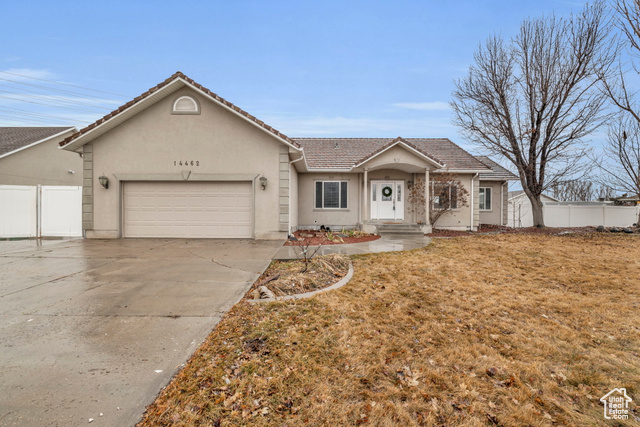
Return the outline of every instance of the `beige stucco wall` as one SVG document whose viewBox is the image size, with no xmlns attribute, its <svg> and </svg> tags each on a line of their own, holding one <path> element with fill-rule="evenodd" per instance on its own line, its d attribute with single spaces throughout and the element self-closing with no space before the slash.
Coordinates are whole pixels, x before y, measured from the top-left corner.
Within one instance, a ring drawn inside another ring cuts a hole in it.
<svg viewBox="0 0 640 427">
<path fill-rule="evenodd" d="M 434 227 L 437 228 L 444 228 L 458 230 L 467 230 L 471 227 L 476 231 L 479 224 L 478 202 L 479 182 L 477 176 L 474 181 L 473 196 L 473 200 L 472 202 L 471 187 L 471 181 L 475 174 L 459 174 L 458 178 L 460 182 L 469 192 L 467 199 L 467 206 L 461 206 L 457 209 L 447 212 L 440 217 Z M 472 205 L 474 209 L 473 224 L 472 227 L 471 210 L 470 211 Z"/>
<path fill-rule="evenodd" d="M 502 181 L 481 181 L 478 187 L 488 187 L 492 189 L 492 203 L 491 210 L 487 211 L 479 211 L 480 224 L 505 225 L 507 218 L 507 210 L 508 189 L 506 185 L 504 187 Z"/>
<path fill-rule="evenodd" d="M 0 185 L 62 185 L 77 186 L 82 185 L 82 175 L 83 161 L 79 154 L 58 149 L 59 143 L 66 135 L 32 146 L 0 159 Z M 72 170 L 76 173 L 70 174 L 68 170 Z"/>
<path fill-rule="evenodd" d="M 432 169 L 434 167 L 424 160 L 424 158 L 419 157 L 401 146 L 394 146 L 394 147 L 383 152 L 365 163 L 363 166 L 368 168 L 370 171 L 379 168 L 393 168 L 393 164 L 404 165 L 413 165 L 424 170 L 426 168 Z"/>
<path fill-rule="evenodd" d="M 287 149 L 283 149 L 283 143 L 238 116 L 188 88 L 182 88 L 113 129 L 93 141 L 93 212 L 87 212 L 93 217 L 93 230 L 87 231 L 87 237 L 120 237 L 122 233 L 121 226 L 121 183 L 119 179 L 131 174 L 142 176 L 154 174 L 165 174 L 181 179 L 182 172 L 191 171 L 188 180 L 213 180 L 228 179 L 239 175 L 252 177 L 265 176 L 268 180 L 266 190 L 261 190 L 256 178 L 254 197 L 255 225 L 254 237 L 258 239 L 281 238 L 286 236 L 288 217 L 285 207 L 289 203 L 288 172 L 281 164 L 288 161 Z M 201 115 L 171 115 L 171 104 L 179 97 L 185 95 L 193 96 L 201 105 Z M 101 188 L 98 181 L 99 175 L 106 175 L 110 180 L 109 190 Z M 180 166 L 173 163 L 182 161 L 199 161 L 199 166 Z M 280 220 L 284 218 L 284 227 Z"/>
<path fill-rule="evenodd" d="M 323 225 L 338 228 L 343 226 L 347 226 L 351 227 L 357 225 L 359 218 L 358 211 L 360 207 L 358 199 L 358 175 L 354 173 L 301 173 L 298 177 L 298 227 L 304 228 Z M 315 182 L 319 180 L 344 181 L 348 181 L 348 192 L 347 209 L 315 209 Z"/>
</svg>

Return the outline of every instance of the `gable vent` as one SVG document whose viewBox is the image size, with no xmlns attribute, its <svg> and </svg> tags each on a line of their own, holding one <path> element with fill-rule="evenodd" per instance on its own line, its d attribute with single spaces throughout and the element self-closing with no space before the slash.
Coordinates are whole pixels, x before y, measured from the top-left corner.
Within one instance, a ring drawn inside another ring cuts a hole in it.
<svg viewBox="0 0 640 427">
<path fill-rule="evenodd" d="M 200 110 L 198 102 L 193 98 L 189 96 L 182 96 L 174 101 L 172 112 L 174 114 L 199 114 Z"/>
</svg>

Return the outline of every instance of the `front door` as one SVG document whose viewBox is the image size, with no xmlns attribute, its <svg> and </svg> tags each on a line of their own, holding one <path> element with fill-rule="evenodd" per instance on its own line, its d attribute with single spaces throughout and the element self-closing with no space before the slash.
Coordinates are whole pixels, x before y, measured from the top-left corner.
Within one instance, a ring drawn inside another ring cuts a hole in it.
<svg viewBox="0 0 640 427">
<path fill-rule="evenodd" d="M 371 181 L 371 219 L 386 220 L 404 220 L 404 181 Z"/>
</svg>

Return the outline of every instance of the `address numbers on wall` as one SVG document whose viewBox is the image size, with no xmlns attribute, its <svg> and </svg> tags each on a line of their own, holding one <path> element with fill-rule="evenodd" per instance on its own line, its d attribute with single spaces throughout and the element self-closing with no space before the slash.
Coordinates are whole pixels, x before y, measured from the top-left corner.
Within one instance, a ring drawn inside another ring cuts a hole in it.
<svg viewBox="0 0 640 427">
<path fill-rule="evenodd" d="M 174 166 L 199 166 L 199 161 L 195 160 L 185 161 L 180 160 L 178 161 L 174 161 Z"/>
</svg>

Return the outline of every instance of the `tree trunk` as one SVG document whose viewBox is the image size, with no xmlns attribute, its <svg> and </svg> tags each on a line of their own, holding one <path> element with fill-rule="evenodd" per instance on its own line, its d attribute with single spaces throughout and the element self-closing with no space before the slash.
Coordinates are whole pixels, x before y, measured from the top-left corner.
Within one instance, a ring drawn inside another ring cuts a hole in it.
<svg viewBox="0 0 640 427">
<path fill-rule="evenodd" d="M 540 228 L 545 226 L 544 222 L 543 213 L 543 204 L 539 198 L 537 199 L 534 197 L 530 197 L 532 207 L 533 221 L 533 225 Z"/>
</svg>

